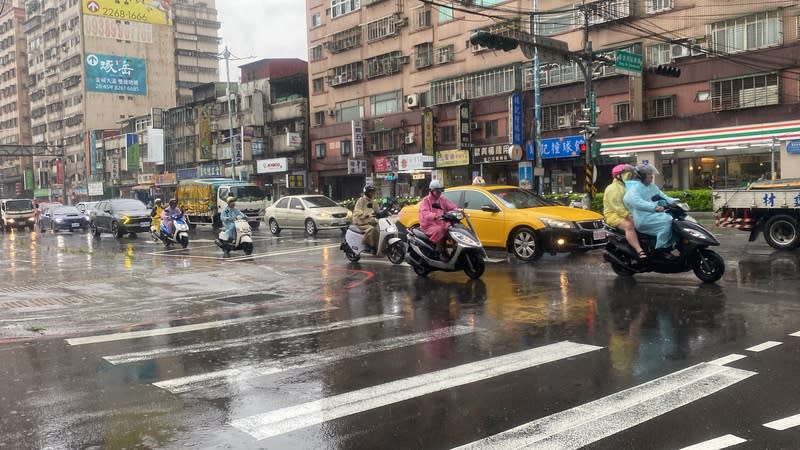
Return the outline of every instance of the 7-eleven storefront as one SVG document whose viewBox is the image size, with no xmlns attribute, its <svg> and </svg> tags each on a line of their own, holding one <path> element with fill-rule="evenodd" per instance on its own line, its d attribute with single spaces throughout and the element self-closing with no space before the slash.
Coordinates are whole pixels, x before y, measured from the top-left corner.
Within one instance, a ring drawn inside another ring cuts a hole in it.
<svg viewBox="0 0 800 450">
<path fill-rule="evenodd" d="M 652 164 L 659 170 L 663 178 L 657 181 L 667 189 L 683 189 L 707 187 L 728 188 L 743 186 L 758 179 L 771 178 L 773 169 L 775 178 L 791 178 L 800 177 L 800 134 L 800 121 L 782 122 L 648 135 L 602 139 L 601 155 L 617 158 L 624 162 Z"/>
</svg>

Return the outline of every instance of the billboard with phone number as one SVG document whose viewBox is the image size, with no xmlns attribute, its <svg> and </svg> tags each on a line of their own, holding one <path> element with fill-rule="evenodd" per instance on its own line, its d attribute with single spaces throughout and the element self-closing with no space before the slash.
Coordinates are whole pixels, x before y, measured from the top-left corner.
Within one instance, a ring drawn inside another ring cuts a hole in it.
<svg viewBox="0 0 800 450">
<path fill-rule="evenodd" d="M 147 96 L 147 72 L 145 60 L 139 58 L 91 53 L 86 55 L 85 61 L 87 90 L 92 92 L 136 95 Z"/>
<path fill-rule="evenodd" d="M 140 22 L 158 25 L 172 25 L 173 21 L 172 4 L 175 0 L 147 0 L 127 1 L 121 2 L 118 0 L 83 0 L 83 4 L 82 8 L 84 15 L 104 17 L 115 20 Z"/>
</svg>

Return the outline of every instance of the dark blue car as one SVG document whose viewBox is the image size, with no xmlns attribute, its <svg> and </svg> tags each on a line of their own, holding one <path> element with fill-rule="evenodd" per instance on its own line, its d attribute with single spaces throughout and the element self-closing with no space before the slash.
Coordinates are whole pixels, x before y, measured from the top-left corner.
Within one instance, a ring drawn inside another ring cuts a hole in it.
<svg viewBox="0 0 800 450">
<path fill-rule="evenodd" d="M 45 209 L 39 220 L 40 231 L 44 231 L 48 230 L 55 232 L 62 230 L 77 231 L 75 230 L 87 231 L 89 227 L 89 219 L 74 206 L 53 206 Z"/>
</svg>

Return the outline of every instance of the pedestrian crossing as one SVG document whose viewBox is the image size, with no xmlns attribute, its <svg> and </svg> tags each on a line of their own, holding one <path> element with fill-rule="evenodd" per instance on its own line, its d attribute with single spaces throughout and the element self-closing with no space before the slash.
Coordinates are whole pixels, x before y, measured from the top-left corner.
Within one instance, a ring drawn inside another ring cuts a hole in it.
<svg viewBox="0 0 800 450">
<path fill-rule="evenodd" d="M 284 355 L 263 358 L 259 360 L 226 361 L 223 367 L 201 368 L 199 372 L 157 379 L 151 383 L 152 387 L 178 396 L 228 385 L 242 386 L 242 382 L 273 376 L 284 376 L 295 371 L 315 370 L 349 363 L 356 359 L 383 353 L 389 359 L 394 351 L 404 351 L 445 341 L 479 339 L 490 332 L 469 324 L 452 324 L 421 332 L 401 326 L 403 316 L 398 314 L 380 314 L 337 320 L 331 313 L 312 325 L 297 326 L 232 338 L 201 337 L 208 342 L 188 343 L 203 331 L 241 327 L 268 319 L 293 318 L 337 311 L 334 307 L 303 307 L 239 318 L 160 328 L 66 339 L 70 347 L 104 345 L 103 349 L 124 347 L 131 351 L 102 355 L 102 359 L 112 366 L 144 363 L 205 353 L 227 354 L 233 349 L 248 346 L 259 346 L 326 333 L 350 333 L 358 342 L 321 348 L 314 347 Z M 747 359 L 748 355 L 735 353 L 687 367 L 572 407 L 549 413 L 470 442 L 451 442 L 450 447 L 457 449 L 503 449 L 536 448 L 576 449 L 588 446 L 735 386 L 757 375 L 756 371 L 729 367 L 731 363 Z M 296 398 L 289 406 L 263 407 L 263 411 L 230 417 L 224 426 L 249 437 L 255 443 L 348 417 L 363 417 L 365 424 L 371 421 L 371 411 L 454 389 L 469 389 L 470 385 L 536 368 L 545 371 L 554 364 L 581 365 L 593 354 L 602 356 L 606 349 L 600 346 L 564 340 L 529 348 L 457 363 L 448 367 L 429 367 L 427 372 L 384 381 L 379 376 L 374 384 L 341 392 L 318 393 L 319 399 Z M 683 448 L 697 450 L 723 449 L 746 442 L 745 438 L 732 434 L 722 434 Z M 800 426 L 800 414 L 763 422 L 763 428 L 782 431 Z M 767 341 L 744 349 L 752 355 L 781 348 L 782 341 Z M 188 338 L 169 347 L 155 337 L 183 334 Z M 373 333 L 362 333 L 363 327 L 373 327 Z M 386 333 L 374 333 L 377 326 Z M 209 336 L 226 336 L 224 332 Z M 800 337 L 800 332 L 790 335 Z"/>
</svg>

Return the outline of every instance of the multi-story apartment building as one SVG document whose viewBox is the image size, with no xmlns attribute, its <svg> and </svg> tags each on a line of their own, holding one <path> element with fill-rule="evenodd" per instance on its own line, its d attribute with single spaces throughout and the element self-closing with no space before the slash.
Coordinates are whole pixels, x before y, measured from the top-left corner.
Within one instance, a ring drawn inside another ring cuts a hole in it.
<svg viewBox="0 0 800 450">
<path fill-rule="evenodd" d="M 219 177 L 234 177 L 255 182 L 267 188 L 272 196 L 304 192 L 306 187 L 308 146 L 307 141 L 307 62 L 297 59 L 265 59 L 241 66 L 240 82 L 211 82 L 191 88 L 192 101 L 176 107 L 130 119 L 114 132 L 108 132 L 97 148 L 106 162 L 104 179 L 118 178 L 120 182 L 115 184 L 120 195 L 136 195 L 146 201 L 154 195 L 165 196 L 173 192 L 177 183 L 185 179 Z M 141 157 L 142 171 L 125 156 L 133 145 Z M 230 87 L 230 115 L 227 92 Z"/>
<path fill-rule="evenodd" d="M 30 105 L 24 84 L 19 81 L 27 77 L 26 39 L 22 25 L 24 19 L 24 11 L 19 0 L 13 1 L 8 0 L 0 3 L 0 145 L 19 145 L 30 144 Z M 31 168 L 32 157 L 9 156 L 4 158 L 0 155 L 0 197 L 6 197 L 22 195 L 24 191 L 33 189 L 33 180 Z"/>
<path fill-rule="evenodd" d="M 310 94 L 311 188 L 339 198 L 355 196 L 369 177 L 383 189 L 383 195 L 401 194 L 423 186 L 427 161 L 434 159 L 436 172 L 448 184 L 468 183 L 479 172 L 490 182 L 528 182 L 519 166 L 542 165 L 544 191 L 585 190 L 587 156 L 568 146 L 579 136 L 588 103 L 581 63 L 592 64 L 592 90 L 595 96 L 600 156 L 593 160 L 604 186 L 610 166 L 619 162 L 646 162 L 658 166 L 668 187 L 731 186 L 755 180 L 773 167 L 783 177 L 800 176 L 800 157 L 794 139 L 800 137 L 798 67 L 798 4 L 727 2 L 723 10 L 712 2 L 604 0 L 583 4 L 558 0 L 480 0 L 426 3 L 409 0 L 307 0 Z M 505 52 L 468 44 L 470 35 L 478 29 L 509 36 L 536 34 L 566 43 L 569 52 L 543 51 L 538 74 L 520 50 Z M 672 65 L 682 70 L 679 78 L 617 70 L 617 49 L 642 55 L 645 66 Z M 534 76 L 540 80 L 541 159 L 536 162 Z M 592 55 L 584 50 L 591 41 Z"/>
<path fill-rule="evenodd" d="M 88 180 L 99 178 L 111 162 L 97 159 L 98 152 L 94 145 L 104 130 L 118 130 L 121 124 L 134 117 L 150 115 L 154 108 L 167 109 L 186 99 L 187 89 L 217 78 L 217 32 L 219 27 L 213 1 L 185 0 L 158 3 L 102 1 L 82 2 L 75 0 L 26 0 L 24 28 L 28 44 L 29 75 L 25 81 L 30 95 L 32 143 L 63 147 L 65 158 L 36 158 L 34 165 L 39 189 L 37 196 L 54 196 L 54 192 L 65 192 L 72 201 L 87 194 Z M 110 184 L 123 182 L 119 177 L 111 176 Z"/>
</svg>

